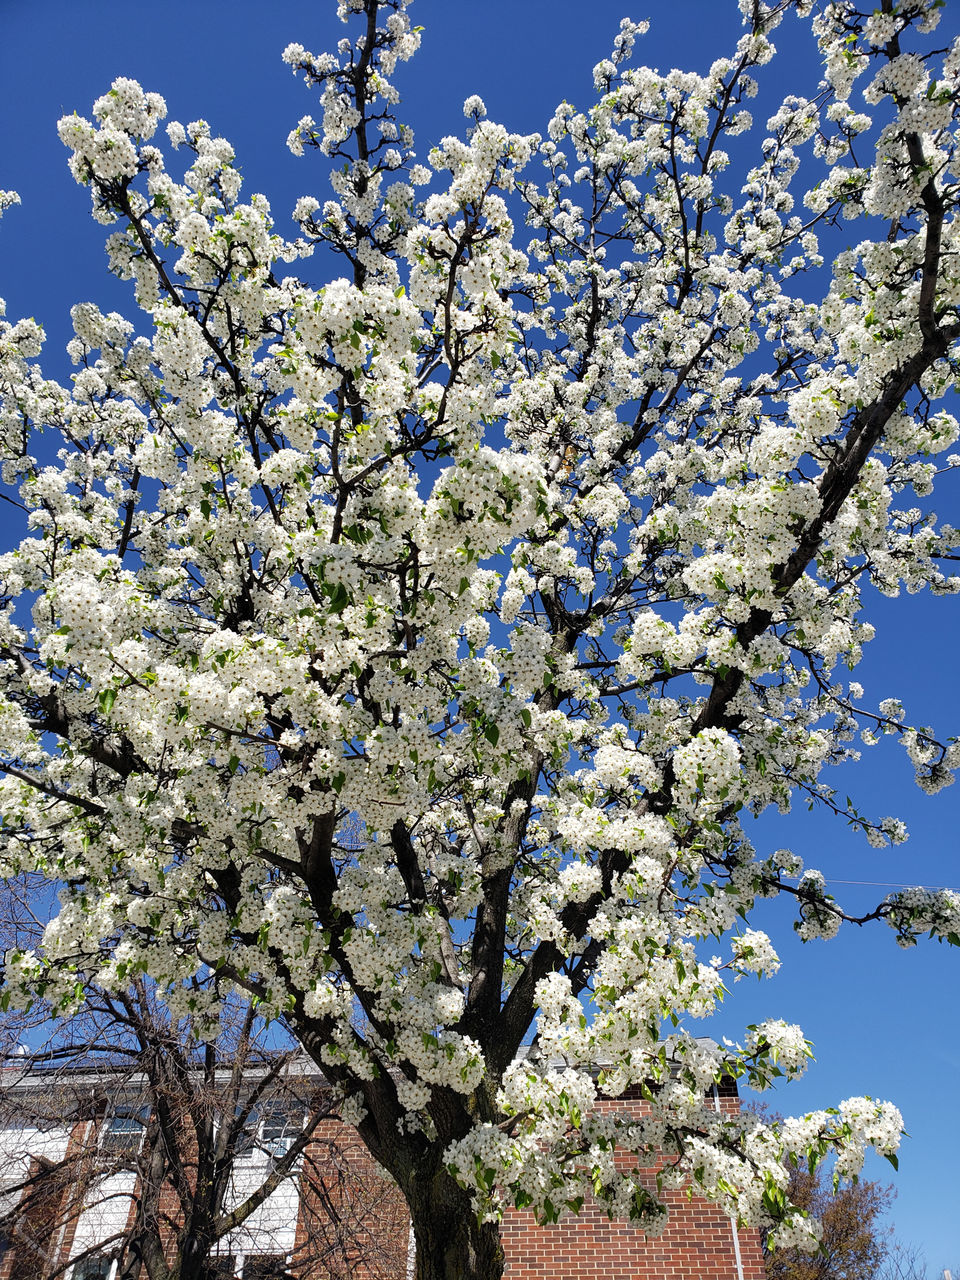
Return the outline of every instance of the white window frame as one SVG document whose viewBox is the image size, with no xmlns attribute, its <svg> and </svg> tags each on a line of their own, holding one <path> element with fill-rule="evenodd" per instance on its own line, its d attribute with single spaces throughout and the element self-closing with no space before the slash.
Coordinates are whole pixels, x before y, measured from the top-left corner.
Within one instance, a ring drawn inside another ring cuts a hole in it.
<svg viewBox="0 0 960 1280">
<path fill-rule="evenodd" d="M 279 1159 L 286 1155 L 303 1131 L 305 1108 L 294 1100 L 286 1099 L 268 1099 L 259 1106 L 259 1135 L 261 1148 L 273 1159 Z M 270 1130 L 274 1130 L 274 1136 L 268 1137 Z"/>
<path fill-rule="evenodd" d="M 245 1159 L 260 1157 L 277 1160 L 286 1155 L 303 1130 L 306 1108 L 302 1103 L 284 1098 L 265 1098 L 250 1109 L 243 1131 L 237 1135 L 235 1146 L 235 1157 Z"/>
<path fill-rule="evenodd" d="M 142 1149 L 150 1113 L 150 1108 L 143 1105 L 121 1105 L 114 1106 L 104 1119 L 99 1138 L 99 1153 L 105 1156 L 138 1155 Z M 128 1121 L 126 1126 L 121 1123 L 114 1127 L 116 1121 Z"/>
</svg>

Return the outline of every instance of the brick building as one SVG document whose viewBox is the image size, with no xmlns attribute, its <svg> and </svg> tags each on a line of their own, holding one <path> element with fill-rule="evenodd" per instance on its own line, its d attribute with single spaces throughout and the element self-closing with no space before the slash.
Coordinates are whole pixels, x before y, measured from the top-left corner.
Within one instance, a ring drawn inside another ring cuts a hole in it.
<svg viewBox="0 0 960 1280">
<path fill-rule="evenodd" d="M 116 1258 L 133 1226 L 149 1162 L 149 1111 L 136 1076 L 113 1082 L 108 1073 L 60 1073 L 20 1073 L 4 1091 L 0 1143 L 0 1280 L 113 1280 L 117 1273 Z M 413 1269 L 408 1220 L 402 1198 L 369 1158 L 355 1133 L 331 1115 L 314 1122 L 309 1141 L 290 1173 L 240 1225 L 223 1237 L 217 1247 L 213 1275 L 237 1280 L 407 1280 Z M 717 1206 L 676 1191 L 669 1196 L 671 1218 L 662 1236 L 652 1241 L 626 1223 L 612 1222 L 594 1204 L 556 1226 L 538 1228 L 527 1212 L 508 1212 L 502 1225 L 508 1280 L 764 1280 L 759 1233 L 738 1228 Z M 303 1068 L 298 1089 L 260 1099 L 232 1159 L 230 1194 L 236 1204 L 260 1188 L 324 1094 L 322 1086 Z M 740 1106 L 732 1083 L 715 1094 L 715 1105 L 725 1110 Z M 645 1104 L 628 1094 L 600 1105 L 639 1112 Z M 175 1217 L 178 1201 L 166 1185 L 159 1196 L 159 1212 Z"/>
<path fill-rule="evenodd" d="M 550 1227 L 537 1227 L 529 1213 L 511 1211 L 504 1216 L 503 1234 L 508 1280 L 764 1280 L 765 1273 L 759 1231 L 738 1226 L 714 1204 L 681 1191 L 664 1192 L 671 1216 L 661 1237 L 649 1240 L 627 1222 L 612 1221 L 595 1205 L 585 1205 L 580 1215 Z M 713 1104 L 726 1112 L 740 1108 L 735 1084 L 732 1080 L 715 1091 Z M 599 1105 L 641 1113 L 644 1105 L 637 1095 L 629 1093 Z"/>
</svg>

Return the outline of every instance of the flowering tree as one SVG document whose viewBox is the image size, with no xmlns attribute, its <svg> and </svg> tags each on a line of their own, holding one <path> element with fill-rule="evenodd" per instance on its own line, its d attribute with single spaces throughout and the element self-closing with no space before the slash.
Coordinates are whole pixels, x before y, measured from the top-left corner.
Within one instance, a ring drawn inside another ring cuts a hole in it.
<svg viewBox="0 0 960 1280">
<path fill-rule="evenodd" d="M 322 119 L 302 118 L 288 144 L 328 159 L 333 197 L 298 201 L 296 240 L 275 233 L 264 197 L 243 201 L 232 148 L 200 122 L 166 128 L 188 165 L 178 181 L 154 141 L 164 100 L 121 78 L 85 118 L 60 122 L 76 180 L 89 187 L 116 275 L 133 281 L 146 332 L 88 302 L 74 308 L 73 387 L 43 378 L 34 321 L 5 326 L 2 351 L 4 477 L 30 515 L 31 535 L 3 559 L 3 840 L 8 874 L 39 870 L 64 888 L 40 949 L 7 955 L 6 996 L 72 1006 L 85 974 L 109 989 L 145 969 L 178 1009 L 202 1020 L 194 975 L 214 971 L 286 1021 L 340 1091 L 369 1149 L 401 1185 L 413 1215 L 419 1277 L 497 1277 L 503 1265 L 495 1216 L 509 1202 L 550 1221 L 592 1196 L 654 1233 L 663 1223 L 662 1189 L 687 1184 L 791 1245 L 817 1236 L 787 1199 L 784 1157 L 814 1161 L 834 1151 L 840 1174 L 855 1174 L 867 1145 L 893 1157 L 901 1129 L 897 1110 L 862 1098 L 783 1124 L 717 1114 L 704 1095 L 724 1073 L 759 1085 L 801 1072 L 810 1053 L 799 1028 L 771 1020 L 731 1047 L 693 1039 L 687 1020 L 713 1011 L 726 975 L 773 972 L 779 963 L 767 936 L 744 925 L 758 896 L 793 895 L 803 938 L 830 937 L 847 916 L 791 852 L 754 849 L 739 816 L 788 805 L 797 790 L 842 810 L 819 774 L 850 754 L 851 736 L 899 735 L 928 791 L 943 786 L 960 753 L 909 727 L 895 700 L 868 711 L 834 669 L 855 664 L 872 628 L 860 618 L 863 588 L 954 590 L 939 568 L 955 537 L 920 508 L 958 424 L 939 404 L 952 385 L 960 326 L 956 215 L 960 48 L 935 48 L 939 0 L 886 0 L 872 13 L 849 1 L 741 0 L 746 35 L 703 76 L 634 67 L 640 24 L 624 20 L 587 112 L 562 103 L 543 137 L 510 135 L 469 98 L 467 140 L 449 137 L 417 165 L 391 76 L 420 43 L 403 0 L 341 0 L 339 16 L 359 29 L 330 55 L 291 45 L 283 56 L 321 97 Z M 751 148 L 747 107 L 782 20 L 811 19 L 827 75 L 811 97 L 788 96 Z M 955 894 L 904 891 L 875 908 L 907 944 L 925 930 L 958 942 L 960 902 Z M 863 239 L 823 271 L 817 236 L 860 216 Z M 645 1093 L 650 1118 L 630 1123 L 593 1104 L 633 1086 Z M 901 824 L 854 816 L 874 843 L 901 840 Z M 41 430 L 56 437 L 55 462 L 32 455 Z M 714 938 L 726 954 L 705 964 L 697 943 Z M 858 78 L 869 112 L 849 105 Z"/>
</svg>

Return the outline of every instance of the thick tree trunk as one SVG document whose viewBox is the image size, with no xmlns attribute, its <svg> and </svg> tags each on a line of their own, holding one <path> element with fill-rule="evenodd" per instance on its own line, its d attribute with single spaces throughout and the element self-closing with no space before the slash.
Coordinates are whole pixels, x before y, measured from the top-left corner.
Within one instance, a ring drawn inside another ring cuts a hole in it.
<svg viewBox="0 0 960 1280">
<path fill-rule="evenodd" d="M 498 1223 L 479 1223 L 469 1197 L 445 1171 L 441 1170 L 431 1178 L 413 1181 L 405 1190 L 412 1217 L 416 1249 L 415 1280 L 501 1280 L 504 1267 L 504 1256 Z"/>
<path fill-rule="evenodd" d="M 181 1246 L 178 1269 L 176 1273 L 176 1280 L 206 1280 L 213 1275 L 210 1258 L 213 1240 L 205 1238 L 201 1239 L 194 1236 L 184 1241 Z"/>
<path fill-rule="evenodd" d="M 364 1082 L 365 1113 L 356 1130 L 374 1160 L 395 1179 L 410 1212 L 415 1244 L 415 1280 L 501 1280 L 504 1270 L 504 1256 L 498 1222 L 478 1223 L 471 1197 L 446 1170 L 443 1154 L 450 1143 L 464 1137 L 478 1120 L 492 1122 L 497 1117 L 493 1100 L 499 1079 L 484 1081 L 469 1098 L 440 1085 L 433 1089 L 429 1112 L 436 1130 L 429 1138 L 423 1131 L 408 1132 L 401 1122 L 407 1117 L 388 1074 Z M 323 1057 L 324 1039 L 313 1031 L 311 1020 L 304 1015 L 295 1029 L 305 1050 L 311 1055 L 323 1073 L 330 1073 Z M 349 1092 L 357 1086 L 345 1070 L 343 1081 Z"/>
</svg>

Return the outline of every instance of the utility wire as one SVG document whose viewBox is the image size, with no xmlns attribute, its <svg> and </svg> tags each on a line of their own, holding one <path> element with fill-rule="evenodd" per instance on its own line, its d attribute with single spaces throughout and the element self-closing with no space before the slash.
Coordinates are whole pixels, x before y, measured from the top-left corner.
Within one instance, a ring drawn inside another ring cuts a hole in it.
<svg viewBox="0 0 960 1280">
<path fill-rule="evenodd" d="M 948 890 L 955 892 L 960 892 L 959 888 L 952 886 L 931 886 L 912 883 L 881 882 L 837 879 L 829 876 L 829 881 L 834 884 L 853 885 L 876 887 L 917 888 L 930 889 L 936 891 Z"/>
</svg>

